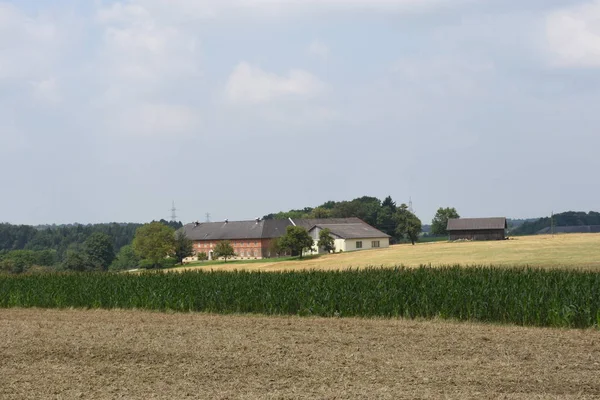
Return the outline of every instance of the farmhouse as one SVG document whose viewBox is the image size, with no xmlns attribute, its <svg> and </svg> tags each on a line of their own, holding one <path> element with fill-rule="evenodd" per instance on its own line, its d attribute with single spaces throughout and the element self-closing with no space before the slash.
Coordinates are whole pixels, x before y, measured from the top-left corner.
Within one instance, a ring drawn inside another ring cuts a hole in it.
<svg viewBox="0 0 600 400">
<path fill-rule="evenodd" d="M 335 242 L 336 251 L 353 251 L 374 248 L 389 247 L 389 236 L 374 228 L 358 218 L 263 220 L 257 219 L 250 221 L 229 221 L 206 223 L 194 223 L 185 225 L 183 229 L 187 237 L 192 240 L 195 254 L 204 253 L 211 259 L 213 258 L 213 249 L 219 241 L 229 240 L 236 254 L 232 259 L 255 259 L 275 257 L 272 248 L 273 240 L 284 235 L 288 226 L 300 226 L 305 228 L 311 235 L 315 243 L 313 254 L 317 252 L 318 232 L 326 228 L 330 230 Z M 318 253 L 323 253 L 323 249 L 319 249 Z"/>
<path fill-rule="evenodd" d="M 448 220 L 447 231 L 448 231 L 450 240 L 505 240 L 505 231 L 507 228 L 507 223 L 506 218 L 501 217 L 499 218 L 470 218 L 450 219 Z"/>
</svg>

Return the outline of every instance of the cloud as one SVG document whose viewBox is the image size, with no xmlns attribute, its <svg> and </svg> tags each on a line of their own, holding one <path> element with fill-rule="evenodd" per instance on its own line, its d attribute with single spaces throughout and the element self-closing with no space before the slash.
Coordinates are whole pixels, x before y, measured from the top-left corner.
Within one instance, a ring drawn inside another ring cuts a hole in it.
<svg viewBox="0 0 600 400">
<path fill-rule="evenodd" d="M 321 58 L 326 58 L 328 57 L 330 53 L 330 49 L 329 48 L 326 44 L 319 40 L 315 40 L 309 45 L 308 49 L 308 53 L 313 56 Z"/>
<path fill-rule="evenodd" d="M 57 57 L 58 49 L 61 43 L 57 26 L 53 21 L 42 16 L 30 17 L 14 6 L 9 3 L 0 2 L 0 79 L 26 79 L 39 78 L 40 74 L 46 73 L 52 66 L 54 61 Z"/>
<path fill-rule="evenodd" d="M 252 65 L 246 62 L 241 62 L 234 70 L 230 76 L 225 91 L 226 99 L 233 104 L 251 104 L 266 103 L 277 99 L 294 98 L 310 98 L 318 95 L 322 93 L 326 90 L 326 85 L 313 75 L 306 71 L 298 69 L 294 69 L 290 70 L 286 77 L 264 71 L 260 67 Z"/>
<path fill-rule="evenodd" d="M 60 93 L 60 90 L 58 82 L 56 78 L 51 78 L 39 81 L 35 81 L 31 83 L 32 87 L 32 95 L 38 102 L 43 103 L 50 105 L 58 105 L 62 101 L 62 97 Z"/>
<path fill-rule="evenodd" d="M 107 124 L 109 129 L 113 134 L 118 135 L 149 137 L 158 137 L 181 136 L 191 135 L 198 132 L 199 127 L 202 121 L 198 110 L 188 106 L 159 103 L 154 104 L 150 103 L 134 104 L 118 114 L 112 114 Z"/>
<path fill-rule="evenodd" d="M 165 20 L 193 21 L 199 19 L 206 19 L 236 17 L 247 18 L 249 12 L 267 17 L 279 17 L 283 15 L 296 15 L 300 13 L 307 13 L 316 14 L 346 12 L 430 12 L 441 8 L 454 7 L 461 4 L 479 0 L 218 0 L 180 0 L 176 2 L 169 2 L 162 0 L 130 0 L 114 3 L 109 7 L 105 8 L 97 17 L 104 21 L 120 21 L 124 14 L 142 16 L 147 12 L 156 15 L 160 15 Z"/>
<path fill-rule="evenodd" d="M 553 65 L 560 67 L 600 67 L 600 0 L 596 0 L 590 3 L 556 11 L 549 14 L 546 20 L 546 36 L 548 48 L 551 54 Z"/>
</svg>

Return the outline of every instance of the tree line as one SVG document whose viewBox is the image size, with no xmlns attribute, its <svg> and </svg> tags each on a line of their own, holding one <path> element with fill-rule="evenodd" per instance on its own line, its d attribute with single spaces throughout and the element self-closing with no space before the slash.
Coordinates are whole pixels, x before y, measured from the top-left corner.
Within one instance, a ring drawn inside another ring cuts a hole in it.
<svg viewBox="0 0 600 400">
<path fill-rule="evenodd" d="M 569 211 L 557 214 L 556 214 L 551 217 L 545 217 L 532 221 L 527 221 L 514 229 L 511 233 L 513 235 L 533 235 L 546 228 L 550 228 L 553 223 L 555 227 L 574 226 L 581 226 L 600 225 L 600 213 L 592 211 L 588 212 L 579 212 Z"/>
<path fill-rule="evenodd" d="M 18 273 L 30 270 L 40 269 L 85 271 L 90 270 L 108 270 L 112 265 L 115 269 L 119 269 L 119 263 L 123 265 L 134 266 L 139 263 L 139 257 L 135 256 L 130 246 L 138 229 L 143 224 L 131 223 L 115 223 L 103 224 L 48 226 L 38 227 L 0 223 L 0 271 Z M 183 227 L 182 222 L 170 222 L 162 220 L 157 223 L 174 230 Z"/>
</svg>

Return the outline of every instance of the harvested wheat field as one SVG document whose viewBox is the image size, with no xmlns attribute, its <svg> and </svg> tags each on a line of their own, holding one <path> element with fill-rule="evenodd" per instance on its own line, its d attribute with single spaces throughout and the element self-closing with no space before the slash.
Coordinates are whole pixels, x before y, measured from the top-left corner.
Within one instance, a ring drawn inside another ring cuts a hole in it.
<svg viewBox="0 0 600 400">
<path fill-rule="evenodd" d="M 197 314 L 166 314 L 152 312 L 12 309 L 0 311 L 0 399 L 68 399 L 73 398 L 108 399 L 157 399 L 200 398 L 210 399 L 299 398 L 389 398 L 504 398 L 509 399 L 600 398 L 600 332 L 593 330 L 557 330 L 427 321 L 338 319 L 318 319 L 290 317 L 220 316 Z"/>
<path fill-rule="evenodd" d="M 520 267 L 526 266 L 548 268 L 564 268 L 600 270 L 600 234 L 567 234 L 563 235 L 542 235 L 517 237 L 502 241 L 458 242 L 447 242 L 419 243 L 414 246 L 408 244 L 396 245 L 386 249 L 370 250 L 328 255 L 306 260 L 274 261 L 268 259 L 263 262 L 246 263 L 242 261 L 213 265 L 184 267 L 177 270 L 192 269 L 200 269 L 231 270 L 238 269 L 272 271 L 296 269 L 342 269 L 350 267 L 383 266 L 389 267 L 399 265 L 411 266 L 428 265 L 436 266 L 445 265 L 486 265 Z"/>
</svg>

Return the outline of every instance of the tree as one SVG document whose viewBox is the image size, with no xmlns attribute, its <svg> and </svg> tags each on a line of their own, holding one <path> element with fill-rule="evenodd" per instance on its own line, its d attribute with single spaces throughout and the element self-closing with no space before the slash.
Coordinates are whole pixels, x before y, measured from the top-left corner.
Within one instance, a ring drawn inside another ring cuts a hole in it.
<svg viewBox="0 0 600 400">
<path fill-rule="evenodd" d="M 188 238 L 183 230 L 179 230 L 176 234 L 174 252 L 174 256 L 177 260 L 179 264 L 182 264 L 184 259 L 193 255 L 194 254 L 193 247 L 193 242 Z"/>
<path fill-rule="evenodd" d="M 382 209 L 384 207 L 388 207 L 392 210 L 391 211 L 395 213 L 397 210 L 397 206 L 395 201 L 393 201 L 391 196 L 387 196 L 384 200 L 381 205 Z"/>
<path fill-rule="evenodd" d="M 290 250 L 292 255 L 297 254 L 302 258 L 303 252 L 305 250 L 312 249 L 313 243 L 314 243 L 312 238 L 305 228 L 297 226 L 288 226 L 286 229 L 286 234 L 279 239 L 279 243 L 282 248 Z"/>
<path fill-rule="evenodd" d="M 328 253 L 335 251 L 335 243 L 334 238 L 330 235 L 331 231 L 327 228 L 320 231 L 319 232 L 319 239 L 317 245 L 320 248 L 322 248 Z"/>
<path fill-rule="evenodd" d="M 225 262 L 226 262 L 228 258 L 232 257 L 235 255 L 235 251 L 233 247 L 230 242 L 231 241 L 226 240 L 225 241 L 221 241 L 217 243 L 213 250 L 213 253 L 216 258 L 224 258 Z"/>
<path fill-rule="evenodd" d="M 274 255 L 278 257 L 286 250 L 281 247 L 281 246 L 279 238 L 276 238 L 272 239 L 269 245 L 269 251 L 270 255 Z"/>
<path fill-rule="evenodd" d="M 413 245 L 415 244 L 418 239 L 420 233 L 422 229 L 422 224 L 418 217 L 408 210 L 407 204 L 402 204 L 398 209 L 395 215 L 396 223 L 397 221 L 396 233 L 398 237 L 405 238 L 409 239 Z"/>
<path fill-rule="evenodd" d="M 111 237 L 106 234 L 100 232 L 96 232 L 87 238 L 83 245 L 83 251 L 88 263 L 94 265 L 96 269 L 106 271 L 111 264 L 115 257 L 114 253 L 112 240 Z"/>
<path fill-rule="evenodd" d="M 65 258 L 62 264 L 62 267 L 67 270 L 79 272 L 93 271 L 98 265 L 89 262 L 89 260 L 84 251 L 82 251 L 75 246 L 67 250 Z"/>
<path fill-rule="evenodd" d="M 455 208 L 439 208 L 436 213 L 432 221 L 431 233 L 435 235 L 448 235 L 447 228 L 448 220 L 450 219 L 461 218 Z"/>
<path fill-rule="evenodd" d="M 140 262 L 139 258 L 134 251 L 131 245 L 123 246 L 108 269 L 116 271 L 121 270 L 134 269 L 138 267 Z"/>
<path fill-rule="evenodd" d="M 152 222 L 137 229 L 133 242 L 133 249 L 138 256 L 146 262 L 144 264 L 154 268 L 158 268 L 162 265 L 162 261 L 167 257 L 173 255 L 175 246 L 175 240 L 174 229 L 159 222 Z"/>
<path fill-rule="evenodd" d="M 325 208 L 321 207 L 316 207 L 318 208 L 313 209 L 309 216 L 310 218 L 319 219 L 325 219 L 330 217 L 331 213 L 331 211 Z"/>
</svg>

